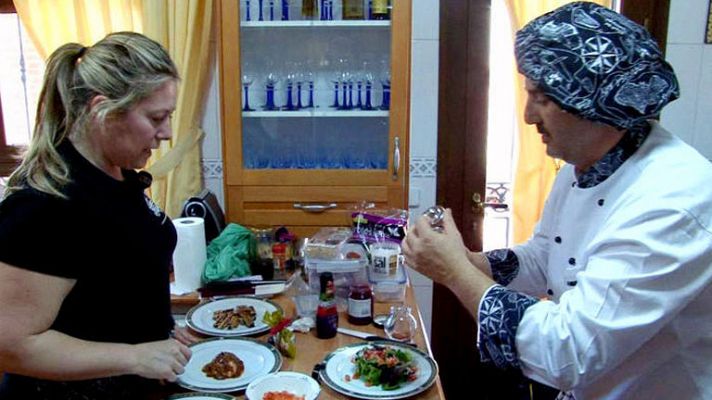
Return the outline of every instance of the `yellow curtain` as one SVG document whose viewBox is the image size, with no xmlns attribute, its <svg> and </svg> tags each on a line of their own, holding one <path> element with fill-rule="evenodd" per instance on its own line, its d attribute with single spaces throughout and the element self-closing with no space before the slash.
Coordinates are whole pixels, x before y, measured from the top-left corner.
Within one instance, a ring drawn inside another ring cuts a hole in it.
<svg viewBox="0 0 712 400">
<path fill-rule="evenodd" d="M 14 4 L 18 14 L 40 55 L 45 59 L 56 49 L 67 42 L 76 42 L 85 45 L 90 45 L 101 39 L 109 33 L 116 31 L 142 31 L 142 0 L 15 0 Z"/>
<path fill-rule="evenodd" d="M 18 14 L 40 54 L 45 58 L 61 45 L 68 42 L 75 42 L 90 45 L 103 38 L 106 34 L 117 31 L 132 31 L 141 32 L 160 42 L 166 47 L 177 66 L 182 80 L 178 95 L 177 107 L 173 120 L 173 138 L 156 151 L 149 163 L 149 170 L 154 176 L 154 183 L 150 191 L 152 199 L 173 218 L 179 215 L 182 204 L 187 198 L 199 192 L 201 187 L 200 148 L 198 144 L 203 134 L 200 125 L 210 73 L 210 38 L 213 10 L 213 0 L 13 0 Z"/>
<path fill-rule="evenodd" d="M 549 193 L 558 169 L 558 161 L 546 155 L 546 150 L 535 127 L 525 124 L 523 116 L 526 99 L 526 93 L 524 89 L 524 77 L 515 70 L 514 74 L 518 84 L 516 93 L 518 130 L 518 152 L 513 191 L 513 243 L 522 243 L 530 237 L 538 220 L 540 219 L 545 200 Z M 511 17 L 513 32 L 521 28 L 536 17 L 570 2 L 572 0 L 505 0 Z M 611 0 L 596 0 L 592 2 L 611 8 Z"/>
<path fill-rule="evenodd" d="M 210 44 L 213 10 L 213 0 L 143 0 L 143 11 L 146 35 L 162 43 L 168 50 L 177 67 L 181 77 L 176 108 L 173 118 L 173 137 L 154 153 L 148 169 L 154 176 L 154 183 L 151 188 L 151 198 L 172 217 L 178 216 L 184 201 L 189 197 L 197 194 L 201 189 L 200 140 L 204 133 L 200 126 L 209 82 L 211 67 Z"/>
</svg>

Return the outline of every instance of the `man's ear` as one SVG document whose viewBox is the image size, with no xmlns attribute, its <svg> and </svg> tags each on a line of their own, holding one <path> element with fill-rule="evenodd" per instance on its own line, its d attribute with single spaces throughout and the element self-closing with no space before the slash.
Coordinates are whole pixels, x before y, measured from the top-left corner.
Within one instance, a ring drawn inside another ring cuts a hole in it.
<svg viewBox="0 0 712 400">
<path fill-rule="evenodd" d="M 102 102 L 108 99 L 106 96 L 102 95 L 96 95 L 91 98 L 91 99 L 88 104 L 90 112 L 95 110 L 96 107 Z"/>
</svg>

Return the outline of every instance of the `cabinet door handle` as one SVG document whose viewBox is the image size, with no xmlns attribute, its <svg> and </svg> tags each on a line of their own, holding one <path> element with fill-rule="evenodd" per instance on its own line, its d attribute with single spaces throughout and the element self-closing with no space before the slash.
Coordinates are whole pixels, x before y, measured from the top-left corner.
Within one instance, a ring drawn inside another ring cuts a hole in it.
<svg viewBox="0 0 712 400">
<path fill-rule="evenodd" d="M 393 174 L 392 179 L 395 180 L 393 181 L 398 180 L 398 176 L 400 161 L 400 142 L 399 137 L 396 136 L 394 139 L 394 144 L 393 167 Z"/>
<path fill-rule="evenodd" d="M 325 211 L 329 209 L 336 208 L 337 204 L 336 203 L 324 204 L 308 204 L 294 203 L 293 206 L 296 209 L 300 209 L 306 212 L 315 213 L 320 213 Z"/>
</svg>

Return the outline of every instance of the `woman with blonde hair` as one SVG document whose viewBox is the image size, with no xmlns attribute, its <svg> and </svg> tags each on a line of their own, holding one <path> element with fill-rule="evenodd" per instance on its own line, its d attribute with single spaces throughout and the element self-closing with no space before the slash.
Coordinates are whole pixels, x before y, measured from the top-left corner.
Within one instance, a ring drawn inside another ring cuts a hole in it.
<svg viewBox="0 0 712 400">
<path fill-rule="evenodd" d="M 178 72 L 162 45 L 136 32 L 112 33 L 89 48 L 76 43 L 65 44 L 54 52 L 48 60 L 32 141 L 20 167 L 11 175 L 0 209 L 0 369 L 6 373 L 0 389 L 0 399 L 142 399 L 155 390 L 160 380 L 175 381 L 192 354 L 186 344 L 195 339 L 180 329 L 175 330 L 170 308 L 169 271 L 177 234 L 169 218 L 144 193 L 152 177 L 141 170 L 160 141 L 171 139 L 170 118 L 176 106 Z"/>
</svg>

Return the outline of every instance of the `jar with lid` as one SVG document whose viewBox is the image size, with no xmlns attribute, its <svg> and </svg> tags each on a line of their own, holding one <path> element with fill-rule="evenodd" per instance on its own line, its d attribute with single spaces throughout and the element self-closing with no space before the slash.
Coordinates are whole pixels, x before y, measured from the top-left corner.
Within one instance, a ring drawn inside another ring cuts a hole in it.
<svg viewBox="0 0 712 400">
<path fill-rule="evenodd" d="M 317 337 L 323 339 L 331 338 L 336 335 L 338 326 L 338 312 L 335 297 L 335 290 L 333 274 L 330 272 L 324 272 L 319 275 L 320 283 L 320 288 L 319 303 L 317 309 L 316 319 Z"/>
<path fill-rule="evenodd" d="M 373 308 L 373 302 L 372 293 L 369 285 L 365 283 L 358 283 L 351 286 L 348 301 L 348 321 L 353 324 L 358 325 L 365 325 L 372 322 Z"/>
</svg>

